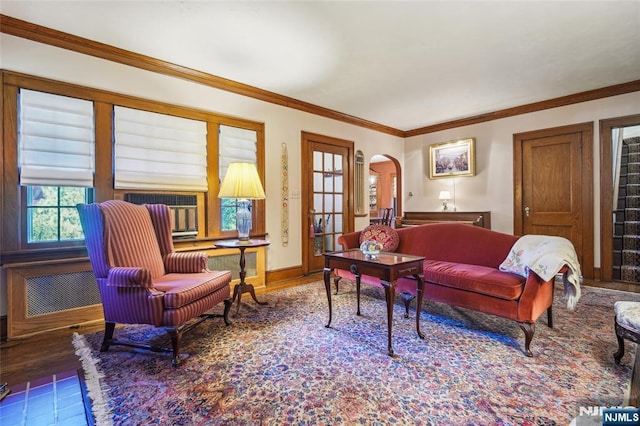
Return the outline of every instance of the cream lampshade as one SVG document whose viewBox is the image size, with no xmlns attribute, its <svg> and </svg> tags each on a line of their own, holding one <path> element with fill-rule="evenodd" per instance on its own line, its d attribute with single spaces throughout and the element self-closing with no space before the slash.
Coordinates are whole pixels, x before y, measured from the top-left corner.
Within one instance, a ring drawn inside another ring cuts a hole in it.
<svg viewBox="0 0 640 426">
<path fill-rule="evenodd" d="M 451 195 L 449 191 L 440 191 L 438 199 L 443 201 L 443 211 L 448 211 L 448 207 L 447 202 L 451 199 Z"/>
<path fill-rule="evenodd" d="M 228 169 L 221 185 L 218 197 L 223 198 L 238 199 L 238 206 L 236 218 L 236 225 L 238 232 L 238 238 L 242 241 L 247 241 L 249 238 L 249 233 L 252 226 L 251 219 L 251 213 L 248 207 L 251 199 L 264 199 L 266 196 L 256 168 L 253 163 L 239 162 L 234 163 L 230 163 Z"/>
</svg>

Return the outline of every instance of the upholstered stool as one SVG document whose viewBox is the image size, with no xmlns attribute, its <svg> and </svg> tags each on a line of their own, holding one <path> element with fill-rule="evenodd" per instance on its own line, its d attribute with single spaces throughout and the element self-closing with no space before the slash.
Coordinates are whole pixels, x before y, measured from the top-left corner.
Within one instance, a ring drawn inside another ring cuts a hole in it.
<svg viewBox="0 0 640 426">
<path fill-rule="evenodd" d="M 615 361 L 618 365 L 625 352 L 624 339 L 627 339 L 640 345 L 640 302 L 623 301 L 619 301 L 614 303 L 615 321 L 615 329 L 618 342 L 618 350 L 614 355 Z"/>
</svg>

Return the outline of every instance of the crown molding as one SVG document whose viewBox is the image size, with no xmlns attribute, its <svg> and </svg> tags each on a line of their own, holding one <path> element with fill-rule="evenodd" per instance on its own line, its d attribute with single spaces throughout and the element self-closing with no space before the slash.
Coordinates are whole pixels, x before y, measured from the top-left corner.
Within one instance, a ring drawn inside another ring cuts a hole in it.
<svg viewBox="0 0 640 426">
<path fill-rule="evenodd" d="M 564 96 L 548 100 L 541 101 L 469 117 L 431 125 L 411 130 L 405 132 L 405 137 L 410 137 L 439 131 L 454 128 L 525 114 L 533 112 L 575 104 L 599 99 L 633 92 L 640 91 L 640 80 L 634 80 L 634 81 Z"/>
</svg>

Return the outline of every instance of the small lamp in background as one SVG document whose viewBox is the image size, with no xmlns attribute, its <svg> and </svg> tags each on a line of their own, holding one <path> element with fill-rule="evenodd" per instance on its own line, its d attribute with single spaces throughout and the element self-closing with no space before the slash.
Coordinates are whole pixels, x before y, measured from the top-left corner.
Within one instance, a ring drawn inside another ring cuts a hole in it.
<svg viewBox="0 0 640 426">
<path fill-rule="evenodd" d="M 236 225 L 238 232 L 238 238 L 241 242 L 249 240 L 249 233 L 252 227 L 252 216 L 248 207 L 250 203 L 249 200 L 266 198 L 265 193 L 256 168 L 253 163 L 238 162 L 236 163 L 230 163 L 228 169 L 221 185 L 218 197 L 225 198 L 238 199 L 238 207 L 236 217 Z"/>
<path fill-rule="evenodd" d="M 451 195 L 449 191 L 440 191 L 438 199 L 443 201 L 443 211 L 448 211 L 448 202 L 451 198 Z"/>
</svg>

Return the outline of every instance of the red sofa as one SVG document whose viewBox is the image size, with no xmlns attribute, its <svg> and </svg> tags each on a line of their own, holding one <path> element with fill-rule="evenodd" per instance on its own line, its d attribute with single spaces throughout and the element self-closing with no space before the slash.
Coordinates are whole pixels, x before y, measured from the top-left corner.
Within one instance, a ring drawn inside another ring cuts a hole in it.
<svg viewBox="0 0 640 426">
<path fill-rule="evenodd" d="M 533 356 L 530 346 L 535 330 L 535 322 L 542 313 L 547 311 L 547 322 L 549 327 L 553 327 L 552 316 L 552 307 L 554 287 L 553 279 L 546 282 L 531 271 L 526 279 L 519 275 L 500 271 L 499 266 L 506 258 L 511 248 L 519 237 L 465 224 L 451 223 L 437 223 L 397 229 L 399 243 L 395 251 L 399 253 L 424 256 L 424 299 L 474 310 L 514 320 L 518 323 L 525 335 L 525 348 L 524 353 L 528 356 Z M 360 231 L 341 235 L 337 241 L 346 249 L 360 247 Z M 397 285 L 405 291 L 417 287 L 409 278 L 401 278 Z"/>
</svg>

